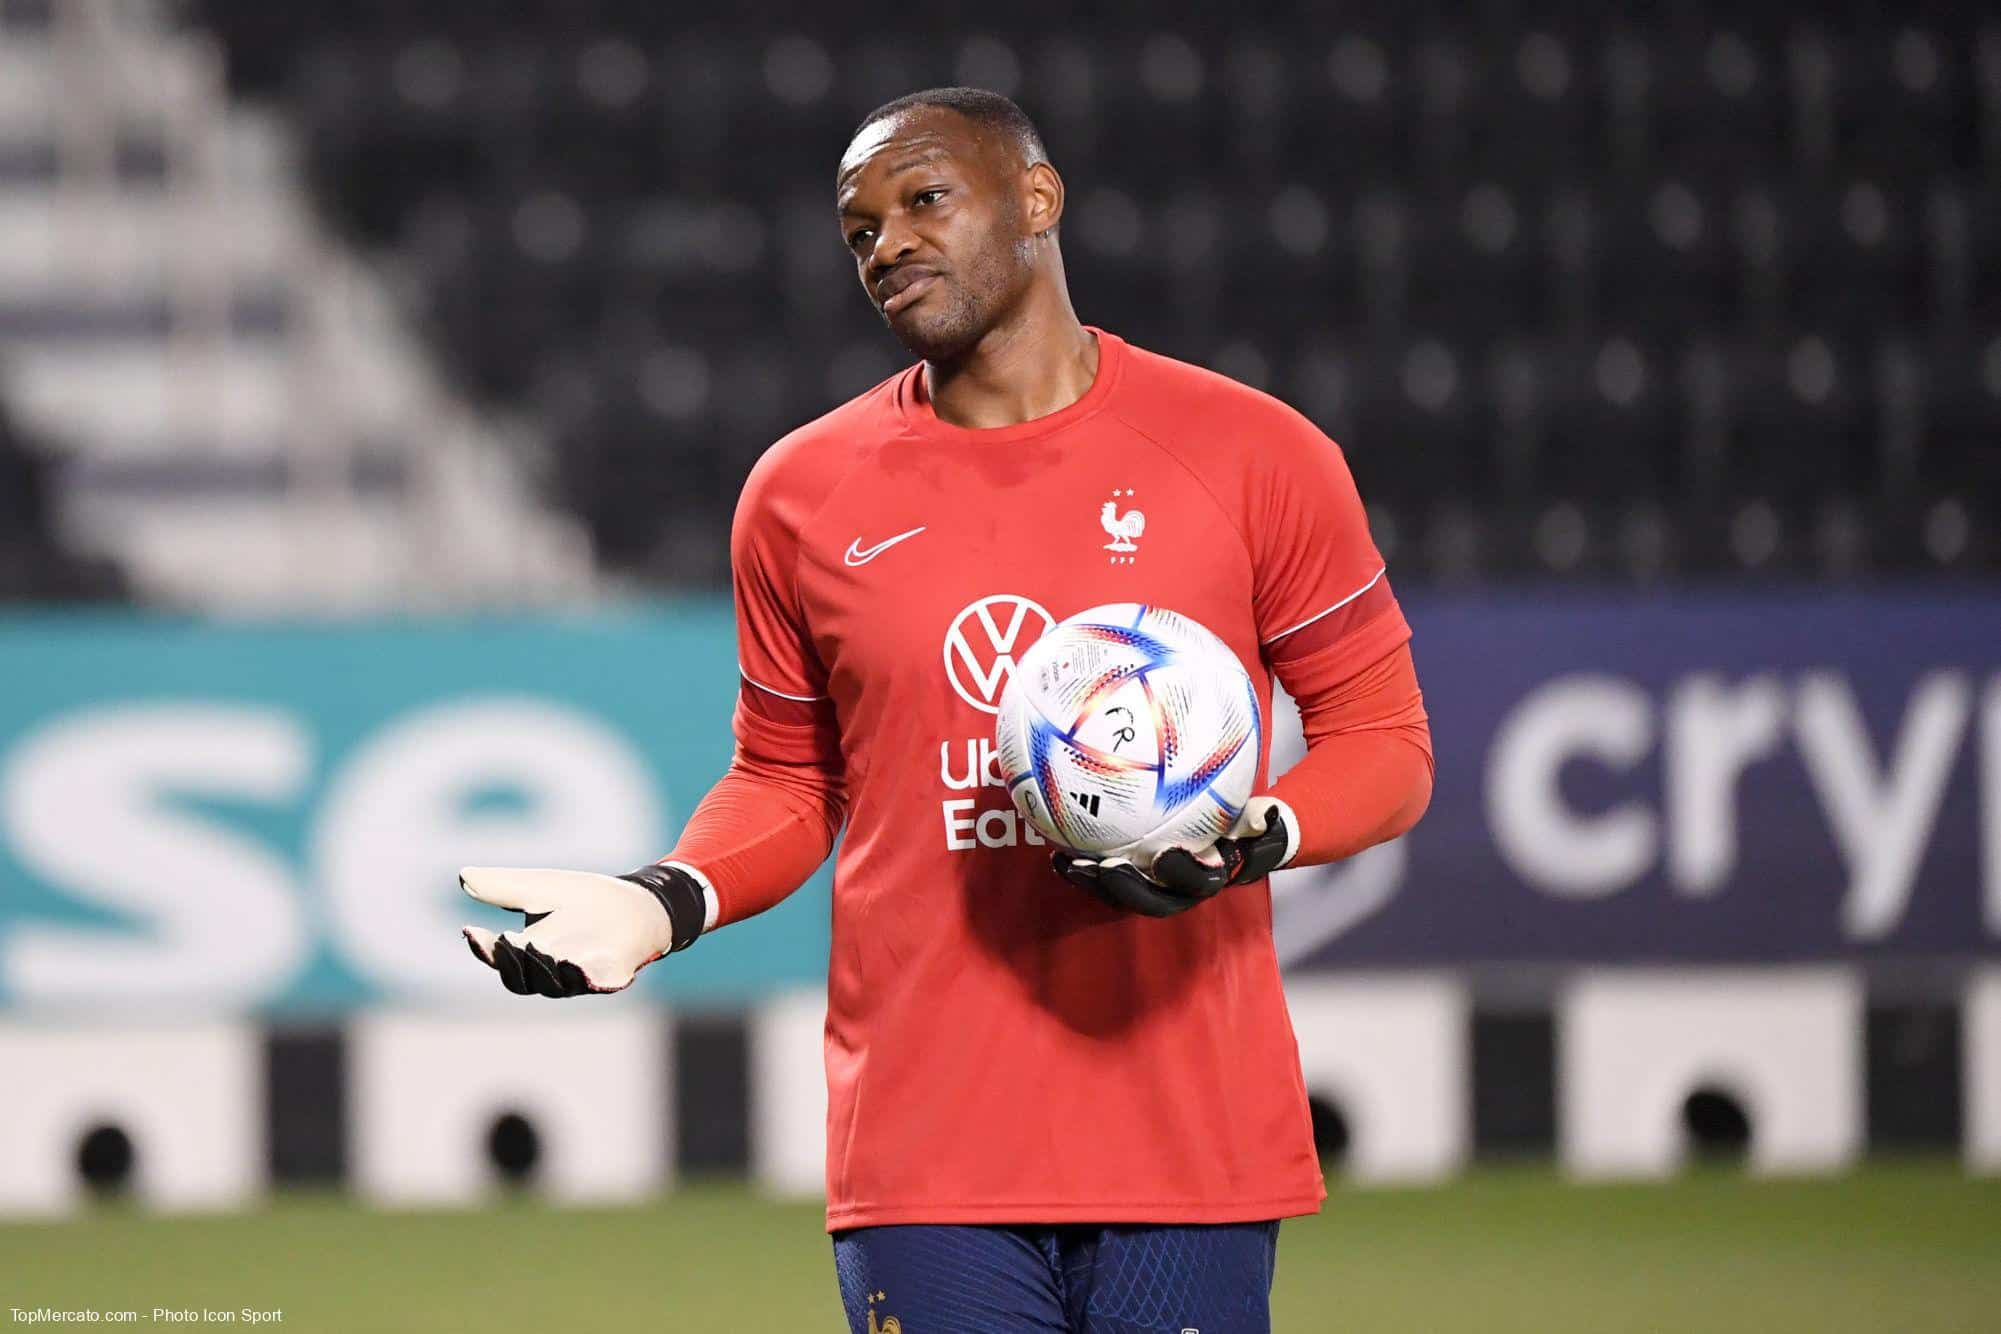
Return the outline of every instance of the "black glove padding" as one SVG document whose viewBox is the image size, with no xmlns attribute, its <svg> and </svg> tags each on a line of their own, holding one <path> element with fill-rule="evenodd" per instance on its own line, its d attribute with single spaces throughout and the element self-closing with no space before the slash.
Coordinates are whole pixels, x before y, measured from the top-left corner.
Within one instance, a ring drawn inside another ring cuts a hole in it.
<svg viewBox="0 0 2001 1334">
<path fill-rule="evenodd" d="M 1127 859 L 1095 860 L 1059 850 L 1051 855 L 1055 871 L 1111 907 L 1152 917 L 1172 916 L 1206 901 L 1228 885 L 1249 883 L 1263 878 L 1279 867 L 1293 841 L 1286 807 L 1274 801 L 1266 807 L 1261 830 L 1220 838 L 1212 847 L 1219 861 L 1212 865 L 1183 848 L 1169 848 L 1157 856 L 1148 875 Z"/>
</svg>

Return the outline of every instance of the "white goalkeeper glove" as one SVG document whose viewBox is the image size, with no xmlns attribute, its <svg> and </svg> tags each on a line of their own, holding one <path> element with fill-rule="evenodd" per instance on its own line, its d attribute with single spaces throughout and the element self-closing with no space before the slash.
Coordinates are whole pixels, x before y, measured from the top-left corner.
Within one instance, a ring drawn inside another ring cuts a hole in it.
<svg viewBox="0 0 2001 1334">
<path fill-rule="evenodd" d="M 524 928 L 497 933 L 476 926 L 463 927 L 463 935 L 475 956 L 498 972 L 509 991 L 555 998 L 623 990 L 645 964 L 692 944 L 708 923 L 714 893 L 701 873 L 680 863 L 656 863 L 621 876 L 569 870 L 473 867 L 460 870 L 460 886 L 474 899 L 525 914 Z"/>
</svg>

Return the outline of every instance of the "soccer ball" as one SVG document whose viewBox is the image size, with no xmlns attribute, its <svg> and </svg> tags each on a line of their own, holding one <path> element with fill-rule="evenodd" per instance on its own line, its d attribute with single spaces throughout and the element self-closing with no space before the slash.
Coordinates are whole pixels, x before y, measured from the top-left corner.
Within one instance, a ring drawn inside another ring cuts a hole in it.
<svg viewBox="0 0 2001 1334">
<path fill-rule="evenodd" d="M 1230 647 L 1200 623 L 1159 606 L 1125 603 L 1093 607 L 1049 629 L 1018 661 L 998 706 L 997 763 L 1015 807 L 1055 844 L 1084 856 L 1129 858 L 1144 869 L 1166 847 L 1205 848 L 1229 829 L 1252 793 L 1260 750 L 1261 718 L 1253 682 Z"/>
</svg>

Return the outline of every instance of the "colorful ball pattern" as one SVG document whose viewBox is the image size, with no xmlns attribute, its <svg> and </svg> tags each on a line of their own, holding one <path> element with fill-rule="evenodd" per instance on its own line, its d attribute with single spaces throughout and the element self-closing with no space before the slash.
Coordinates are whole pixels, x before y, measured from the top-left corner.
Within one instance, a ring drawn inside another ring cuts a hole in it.
<svg viewBox="0 0 2001 1334">
<path fill-rule="evenodd" d="M 1260 748 L 1261 718 L 1253 682 L 1232 649 L 1195 620 L 1158 606 L 1123 603 L 1094 607 L 1070 617 L 1046 632 L 1018 661 L 998 707 L 997 764 L 1014 804 L 1047 838 L 1070 851 L 1100 857 L 1127 857 L 1144 867 L 1165 847 L 1205 848 L 1233 824 L 1253 790 Z"/>
</svg>

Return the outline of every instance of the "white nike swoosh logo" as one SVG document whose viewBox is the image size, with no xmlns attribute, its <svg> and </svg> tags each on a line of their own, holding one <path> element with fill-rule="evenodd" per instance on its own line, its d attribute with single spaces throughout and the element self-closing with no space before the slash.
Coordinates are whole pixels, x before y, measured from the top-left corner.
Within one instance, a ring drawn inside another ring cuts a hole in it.
<svg viewBox="0 0 2001 1334">
<path fill-rule="evenodd" d="M 844 554 L 844 561 L 849 566 L 859 566 L 867 563 L 886 550 L 896 544 L 925 531 L 925 526 L 920 526 L 884 540 L 866 549 L 861 548 L 859 538 L 855 539 Z"/>
</svg>

